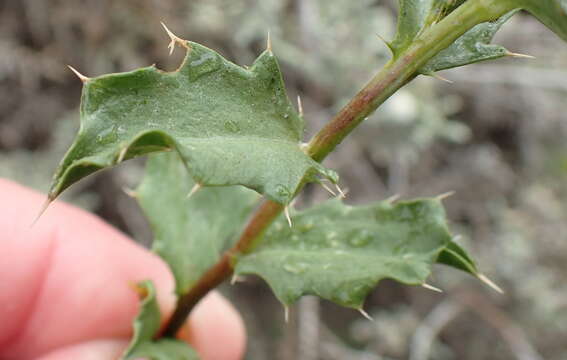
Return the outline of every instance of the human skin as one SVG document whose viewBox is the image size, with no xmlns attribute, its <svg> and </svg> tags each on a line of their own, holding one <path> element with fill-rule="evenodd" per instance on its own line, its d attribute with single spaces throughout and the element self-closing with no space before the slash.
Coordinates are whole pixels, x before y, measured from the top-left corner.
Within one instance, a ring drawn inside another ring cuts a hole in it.
<svg viewBox="0 0 567 360">
<path fill-rule="evenodd" d="M 94 360 L 118 359 L 132 334 L 132 321 L 139 309 L 139 298 L 131 285 L 143 280 L 152 280 L 155 285 L 162 314 L 171 314 L 174 304 L 174 281 L 165 263 L 120 232 L 93 215 L 60 201 L 54 202 L 34 225 L 30 226 L 46 197 L 7 180 L 0 179 L 0 360 L 65 360 L 69 359 Z M 245 333 L 241 318 L 231 305 L 217 293 L 211 293 L 196 308 L 180 332 L 179 337 L 191 343 L 204 360 L 241 360 L 244 351 Z"/>
</svg>

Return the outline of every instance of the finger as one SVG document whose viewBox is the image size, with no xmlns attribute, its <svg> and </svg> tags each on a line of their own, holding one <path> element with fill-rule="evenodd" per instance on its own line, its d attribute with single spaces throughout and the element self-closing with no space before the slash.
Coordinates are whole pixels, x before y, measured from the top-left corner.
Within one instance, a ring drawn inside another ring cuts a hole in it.
<svg viewBox="0 0 567 360">
<path fill-rule="evenodd" d="M 245 349 L 246 338 L 244 325 L 240 316 L 231 304 L 223 297 L 214 292 L 208 295 L 196 307 L 181 332 L 180 337 L 192 344 L 204 360 L 216 360 L 239 359 L 243 357 Z"/>
<path fill-rule="evenodd" d="M 38 360 L 107 360 L 118 359 L 123 351 L 123 349 L 127 347 L 129 341 L 112 339 L 110 340 L 94 340 L 61 348 L 39 358 Z"/>
<path fill-rule="evenodd" d="M 165 313 L 170 313 L 173 306 L 173 280 L 166 266 L 160 259 L 135 244 L 122 234 L 92 215 L 62 203 L 55 203 L 33 228 L 29 228 L 30 222 L 43 200 L 43 196 L 9 182 L 0 181 L 0 224 L 1 234 L 0 272 L 3 277 L 0 294 L 0 303 L 11 305 L 6 307 L 0 307 L 0 316 L 4 321 L 0 323 L 0 357 L 24 359 L 34 357 L 60 347 L 96 339 L 125 338 L 131 335 L 131 323 L 139 307 L 137 295 L 131 288 L 131 284 L 149 278 L 155 283 L 160 303 Z M 232 332 L 242 331 L 241 323 L 234 309 L 218 302 L 215 312 L 221 315 L 209 321 L 219 327 L 219 332 L 230 337 Z M 196 325 L 190 333 L 201 333 L 200 325 Z M 244 333 L 232 334 L 243 341 Z M 242 345 L 233 349 L 234 354 L 241 351 Z M 199 351 L 208 351 L 205 345 Z M 205 303 L 202 308 L 209 309 Z"/>
</svg>

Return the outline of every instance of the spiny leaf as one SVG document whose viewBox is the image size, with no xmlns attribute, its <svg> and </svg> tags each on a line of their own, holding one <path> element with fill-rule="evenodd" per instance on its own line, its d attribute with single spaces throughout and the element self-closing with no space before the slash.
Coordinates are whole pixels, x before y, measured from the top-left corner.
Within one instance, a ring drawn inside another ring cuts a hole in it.
<svg viewBox="0 0 567 360">
<path fill-rule="evenodd" d="M 156 297 L 155 289 L 153 285 L 150 281 L 146 281 L 137 285 L 142 299 L 141 307 L 138 315 L 134 321 L 134 335 L 128 347 L 123 354 L 122 359 L 127 360 L 131 360 L 143 358 L 153 360 L 199 360 L 197 355 L 186 343 L 172 339 L 166 339 L 155 341 L 152 340 L 157 334 L 160 328 L 161 316 Z"/>
<path fill-rule="evenodd" d="M 337 200 L 327 202 L 297 214 L 293 218 L 293 228 L 289 228 L 281 218 L 267 232 L 263 241 L 253 252 L 238 259 L 235 270 L 236 274 L 257 274 L 267 281 L 280 301 L 289 305 L 305 294 L 314 294 L 342 305 L 360 309 L 366 296 L 381 279 L 390 278 L 406 284 L 423 284 L 431 272 L 431 267 L 452 242 L 447 227 L 443 206 L 438 199 L 426 199 L 392 204 L 387 201 L 361 207 L 350 207 Z"/>
<path fill-rule="evenodd" d="M 189 290 L 205 271 L 217 261 L 220 255 L 234 240 L 235 232 L 239 230 L 258 198 L 256 193 L 240 186 L 203 188 L 186 198 L 194 185 L 178 153 L 150 154 L 146 167 L 146 173 L 142 182 L 136 191 L 135 195 L 150 222 L 154 235 L 153 249 L 168 263 L 175 277 L 177 294 L 182 294 Z"/>
<path fill-rule="evenodd" d="M 502 46 L 490 44 L 495 34 L 508 19 L 518 11 L 512 11 L 496 21 L 483 23 L 476 26 L 471 29 L 459 38 L 450 46 L 436 55 L 424 66 L 420 69 L 420 73 L 428 75 L 441 70 L 457 67 L 477 62 L 500 58 L 508 55 L 511 53 Z"/>
<path fill-rule="evenodd" d="M 302 181 L 316 181 L 319 176 L 337 182 L 337 174 L 326 169 L 306 155 L 300 147 L 304 126 L 303 120 L 293 108 L 286 94 L 278 63 L 271 51 L 263 52 L 250 69 L 244 69 L 228 61 L 215 52 L 199 44 L 187 42 L 189 49 L 181 67 L 176 71 L 169 73 L 161 71 L 152 66 L 125 73 L 111 74 L 89 79 L 84 82 L 81 104 L 81 128 L 75 141 L 63 159 L 55 175 L 49 197 L 53 199 L 74 182 L 100 169 L 109 167 L 131 158 L 152 152 L 174 150 L 180 153 L 195 182 L 205 186 L 243 185 L 255 190 L 280 203 L 289 203 Z"/>
</svg>

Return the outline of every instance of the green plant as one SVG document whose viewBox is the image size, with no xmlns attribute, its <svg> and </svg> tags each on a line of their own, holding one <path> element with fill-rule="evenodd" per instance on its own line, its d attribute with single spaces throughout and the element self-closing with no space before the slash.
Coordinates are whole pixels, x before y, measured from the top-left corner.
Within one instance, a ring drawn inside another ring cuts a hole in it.
<svg viewBox="0 0 567 360">
<path fill-rule="evenodd" d="M 147 215 L 154 231 L 154 249 L 170 266 L 176 281 L 177 307 L 163 332 L 159 331 L 160 318 L 151 283 L 139 285 L 144 304 L 135 324 L 135 336 L 124 358 L 148 357 L 158 359 L 193 358 L 197 355 L 174 340 L 176 332 L 196 303 L 209 291 L 233 275 L 257 274 L 266 280 L 283 303 L 288 306 L 304 294 L 314 294 L 361 311 L 365 295 L 383 278 L 392 278 L 405 284 L 424 285 L 434 263 L 445 264 L 465 271 L 487 282 L 467 253 L 454 242 L 448 230 L 440 197 L 395 203 L 389 200 L 361 207 L 350 207 L 335 199 L 301 212 L 292 212 L 290 203 L 308 182 L 338 184 L 338 174 L 319 164 L 348 134 L 390 96 L 420 74 L 436 76 L 436 71 L 506 56 L 522 57 L 490 42 L 499 27 L 520 9 L 529 11 L 562 38 L 567 40 L 567 2 L 563 0 L 401 0 L 397 33 L 393 41 L 386 43 L 392 52 L 392 59 L 339 113 L 306 144 L 301 143 L 304 124 L 300 105 L 297 113 L 287 97 L 279 68 L 268 39 L 268 48 L 248 70 L 232 64 L 210 49 L 179 38 L 168 31 L 171 51 L 178 44 L 188 51 L 179 70 L 168 73 L 149 67 L 126 73 L 106 75 L 91 79 L 78 74 L 84 83 L 81 106 L 81 130 L 57 171 L 49 195 L 50 202 L 73 183 L 96 171 L 144 154 L 166 152 L 149 156 L 145 178 L 134 194 Z M 266 197 L 256 209 L 257 192 Z"/>
</svg>

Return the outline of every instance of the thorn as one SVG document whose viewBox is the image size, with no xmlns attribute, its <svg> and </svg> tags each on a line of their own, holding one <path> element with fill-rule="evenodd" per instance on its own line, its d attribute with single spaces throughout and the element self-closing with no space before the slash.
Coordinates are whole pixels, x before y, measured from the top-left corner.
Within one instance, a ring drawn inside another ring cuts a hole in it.
<svg viewBox="0 0 567 360">
<path fill-rule="evenodd" d="M 525 54 L 511 52 L 507 51 L 505 55 L 508 56 L 519 58 L 534 59 L 537 57 Z"/>
<path fill-rule="evenodd" d="M 176 43 L 183 47 L 184 47 L 189 50 L 189 47 L 186 40 L 180 38 L 171 32 L 167 27 L 164 22 L 160 22 L 167 34 L 170 38 L 170 43 L 168 44 L 169 54 L 171 56 L 175 48 Z"/>
<path fill-rule="evenodd" d="M 441 201 L 442 201 L 449 197 L 454 195 L 455 193 L 455 191 L 450 191 L 439 195 L 434 199 Z"/>
<path fill-rule="evenodd" d="M 431 285 L 427 284 L 428 283 L 424 283 L 420 285 L 426 289 L 434 291 L 434 292 L 443 293 L 443 290 L 440 289 Z"/>
<path fill-rule="evenodd" d="M 303 117 L 304 111 L 303 113 L 303 108 L 301 98 L 298 94 L 297 98 L 297 102 L 298 110 L 300 117 Z"/>
<path fill-rule="evenodd" d="M 374 320 L 363 308 L 359 308 L 358 311 L 362 316 L 371 321 L 375 321 Z"/>
<path fill-rule="evenodd" d="M 267 39 L 266 50 L 271 53 L 272 51 L 272 49 L 271 34 L 269 30 L 267 34 Z"/>
<path fill-rule="evenodd" d="M 121 163 L 124 159 L 128 151 L 128 147 L 124 147 L 120 152 L 119 156 L 117 160 L 117 163 Z"/>
<path fill-rule="evenodd" d="M 336 189 L 340 195 L 341 198 L 345 199 L 346 197 L 346 193 L 344 192 L 343 191 L 338 184 L 334 184 Z"/>
<path fill-rule="evenodd" d="M 133 190 L 126 187 L 123 187 L 122 190 L 124 193 L 130 197 L 135 198 L 137 198 L 138 195 L 136 191 Z"/>
<path fill-rule="evenodd" d="M 335 196 L 336 198 L 337 194 L 323 182 L 321 182 L 320 185 L 326 190 L 334 196 Z"/>
<path fill-rule="evenodd" d="M 289 206 L 285 206 L 284 210 L 285 216 L 288 222 L 290 228 L 292 228 L 292 223 L 289 210 Z"/>
<path fill-rule="evenodd" d="M 90 78 L 86 76 L 83 75 L 74 68 L 72 66 L 68 65 L 67 66 L 83 83 L 87 83 L 86 82 L 91 79 Z"/>
<path fill-rule="evenodd" d="M 490 287 L 494 290 L 501 294 L 504 294 L 504 291 L 497 285 L 491 280 L 483 274 L 478 274 L 477 276 L 479 280 L 480 280 L 488 286 Z"/>
<path fill-rule="evenodd" d="M 443 77 L 437 73 L 431 73 L 427 75 L 429 75 L 434 78 L 438 80 L 446 82 L 450 84 L 451 84 L 455 83 L 453 81 Z"/>
<path fill-rule="evenodd" d="M 289 307 L 286 305 L 284 305 L 284 317 L 285 323 L 289 323 Z"/>
<path fill-rule="evenodd" d="M 381 35 L 377 34 L 376 35 L 387 47 L 391 52 L 393 56 L 394 53 L 394 50 L 389 42 L 384 39 Z"/>
<path fill-rule="evenodd" d="M 244 280 L 244 278 L 238 275 L 234 274 L 233 275 L 231 279 L 230 284 L 230 285 L 234 285 L 238 282 L 243 282 Z"/>
<path fill-rule="evenodd" d="M 198 183 L 196 183 L 193 187 L 188 194 L 186 198 L 188 199 L 192 196 L 199 190 L 201 189 L 202 185 Z"/>
<path fill-rule="evenodd" d="M 391 196 L 384 200 L 387 202 L 391 204 L 398 200 L 400 198 L 400 194 L 395 194 Z"/>
<path fill-rule="evenodd" d="M 32 222 L 31 221 L 30 227 L 32 227 L 37 223 L 40 218 L 45 212 L 53 200 L 53 199 L 48 196 L 47 198 L 42 205 L 39 212 L 38 213 Z"/>
</svg>

